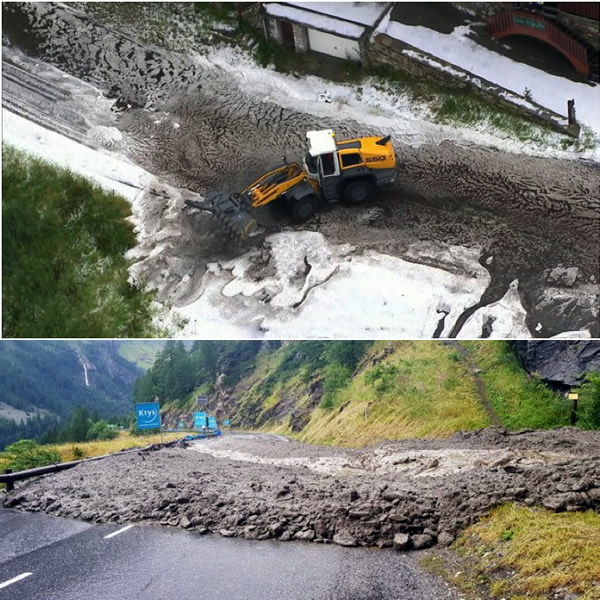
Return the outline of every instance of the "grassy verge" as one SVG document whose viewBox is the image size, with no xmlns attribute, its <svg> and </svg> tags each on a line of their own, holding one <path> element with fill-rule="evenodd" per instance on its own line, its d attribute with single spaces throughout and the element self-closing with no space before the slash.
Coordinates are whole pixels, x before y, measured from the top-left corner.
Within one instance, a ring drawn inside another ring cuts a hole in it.
<svg viewBox="0 0 600 600">
<path fill-rule="evenodd" d="M 48 447 L 57 451 L 60 455 L 63 462 L 83 458 L 89 458 L 117 452 L 124 449 L 146 446 L 155 443 L 160 443 L 161 439 L 160 434 L 155 434 L 144 436 L 134 436 L 127 432 L 122 431 L 117 438 L 110 440 L 50 445 Z M 180 433 L 164 433 L 162 439 L 166 442 L 182 438 L 184 434 Z"/>
<path fill-rule="evenodd" d="M 482 371 L 481 376 L 486 385 L 489 399 L 505 427 L 510 428 L 554 428 L 569 425 L 569 403 L 563 398 L 549 388 L 538 378 L 530 376 L 524 371 L 511 347 L 510 342 L 466 341 L 461 343 L 472 351 L 474 360 Z"/>
<path fill-rule="evenodd" d="M 117 438 L 110 440 L 57 444 L 48 444 L 41 447 L 58 452 L 61 458 L 61 462 L 65 462 L 104 455 L 117 452 L 126 449 L 138 447 L 142 447 L 152 444 L 161 442 L 161 435 L 157 434 L 142 436 L 134 436 L 126 431 L 121 431 Z M 162 441 L 166 442 L 181 439 L 186 433 L 164 433 L 162 437 Z M 8 466 L 8 460 L 0 455 L 0 472 L 3 472 Z M 5 484 L 0 484 L 0 489 L 4 488 Z"/>
<path fill-rule="evenodd" d="M 456 431 L 480 428 L 489 424 L 487 416 L 479 404 L 473 379 L 467 373 L 464 365 L 450 349 L 436 341 L 420 342 L 398 342 L 394 353 L 381 362 L 355 376 L 346 387 L 336 393 L 335 405 L 331 409 L 316 408 L 311 419 L 299 436 L 302 441 L 313 443 L 362 447 L 382 440 L 418 437 L 441 437 L 450 435 Z M 376 343 L 372 349 L 375 354 L 380 348 Z"/>
<path fill-rule="evenodd" d="M 123 255 L 137 243 L 132 226 L 126 219 L 131 213 L 128 202 L 115 194 L 106 192 L 87 180 L 4 145 L 2 162 L 3 264 L 3 337 L 152 337 L 157 333 L 152 325 L 151 296 L 128 283 L 129 262 Z"/>
<path fill-rule="evenodd" d="M 583 513 L 556 513 L 543 509 L 505 505 L 492 511 L 490 515 L 463 532 L 454 544 L 455 556 L 452 551 L 432 554 L 424 560 L 424 566 L 445 577 L 460 588 L 468 599 L 490 597 L 495 599 L 508 598 L 515 600 L 546 600 L 552 598 L 571 598 L 579 600 L 600 599 L 600 515 L 591 511 Z"/>
</svg>

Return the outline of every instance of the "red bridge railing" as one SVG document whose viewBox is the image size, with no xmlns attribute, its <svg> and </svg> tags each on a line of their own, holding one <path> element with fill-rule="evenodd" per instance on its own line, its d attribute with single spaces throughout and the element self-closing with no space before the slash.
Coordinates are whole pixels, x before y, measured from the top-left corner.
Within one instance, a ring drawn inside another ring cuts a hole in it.
<svg viewBox="0 0 600 600">
<path fill-rule="evenodd" d="M 500 39 L 509 35 L 523 35 L 539 39 L 549 44 L 566 56 L 577 72 L 587 77 L 590 71 L 586 47 L 571 37 L 548 20 L 534 13 L 513 10 L 509 10 L 492 15 L 488 21 L 488 32 L 493 38 Z"/>
</svg>

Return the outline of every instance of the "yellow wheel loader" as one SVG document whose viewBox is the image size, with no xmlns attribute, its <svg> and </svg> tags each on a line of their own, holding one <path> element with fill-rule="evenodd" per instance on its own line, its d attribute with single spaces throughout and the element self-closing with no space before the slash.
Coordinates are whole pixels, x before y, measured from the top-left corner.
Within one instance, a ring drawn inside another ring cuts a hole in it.
<svg viewBox="0 0 600 600">
<path fill-rule="evenodd" d="M 376 188 L 393 182 L 395 177 L 395 156 L 390 137 L 366 137 L 337 142 L 333 130 L 321 130 L 307 132 L 308 150 L 301 165 L 287 162 L 262 176 L 239 193 L 209 192 L 206 197 L 208 208 L 233 236 L 243 240 L 251 235 L 257 225 L 251 209 L 264 206 L 276 200 L 282 200 L 288 203 L 293 221 L 298 223 L 309 219 L 318 209 L 321 204 L 335 202 L 341 199 L 350 204 L 360 204 L 368 200 Z"/>
</svg>

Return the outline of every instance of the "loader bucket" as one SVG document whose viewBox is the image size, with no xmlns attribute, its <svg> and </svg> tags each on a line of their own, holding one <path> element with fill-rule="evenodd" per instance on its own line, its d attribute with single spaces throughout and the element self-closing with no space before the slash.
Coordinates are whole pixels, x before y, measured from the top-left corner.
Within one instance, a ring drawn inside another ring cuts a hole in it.
<svg viewBox="0 0 600 600">
<path fill-rule="evenodd" d="M 237 239 L 243 240 L 249 237 L 257 227 L 257 222 L 250 212 L 251 207 L 248 201 L 244 196 L 222 192 L 210 192 L 206 197 L 207 201 L 212 205 L 213 213 L 215 217 L 232 236 Z"/>
</svg>

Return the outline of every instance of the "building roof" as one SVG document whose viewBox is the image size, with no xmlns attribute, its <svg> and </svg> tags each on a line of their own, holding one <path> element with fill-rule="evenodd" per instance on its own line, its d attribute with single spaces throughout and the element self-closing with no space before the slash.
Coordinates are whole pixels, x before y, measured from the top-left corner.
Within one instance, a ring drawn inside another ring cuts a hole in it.
<svg viewBox="0 0 600 600">
<path fill-rule="evenodd" d="M 390 6 L 390 3 L 380 2 L 285 2 L 284 4 L 300 9 L 306 10 L 328 16 L 366 26 L 372 27 L 376 25 Z"/>
<path fill-rule="evenodd" d="M 295 7 L 287 4 L 273 3 L 266 3 L 265 9 L 268 16 L 284 19 L 304 26 L 309 28 L 327 32 L 336 35 L 352 39 L 360 39 L 365 31 L 365 26 L 355 24 L 345 20 L 328 16 L 318 13 Z"/>
</svg>

